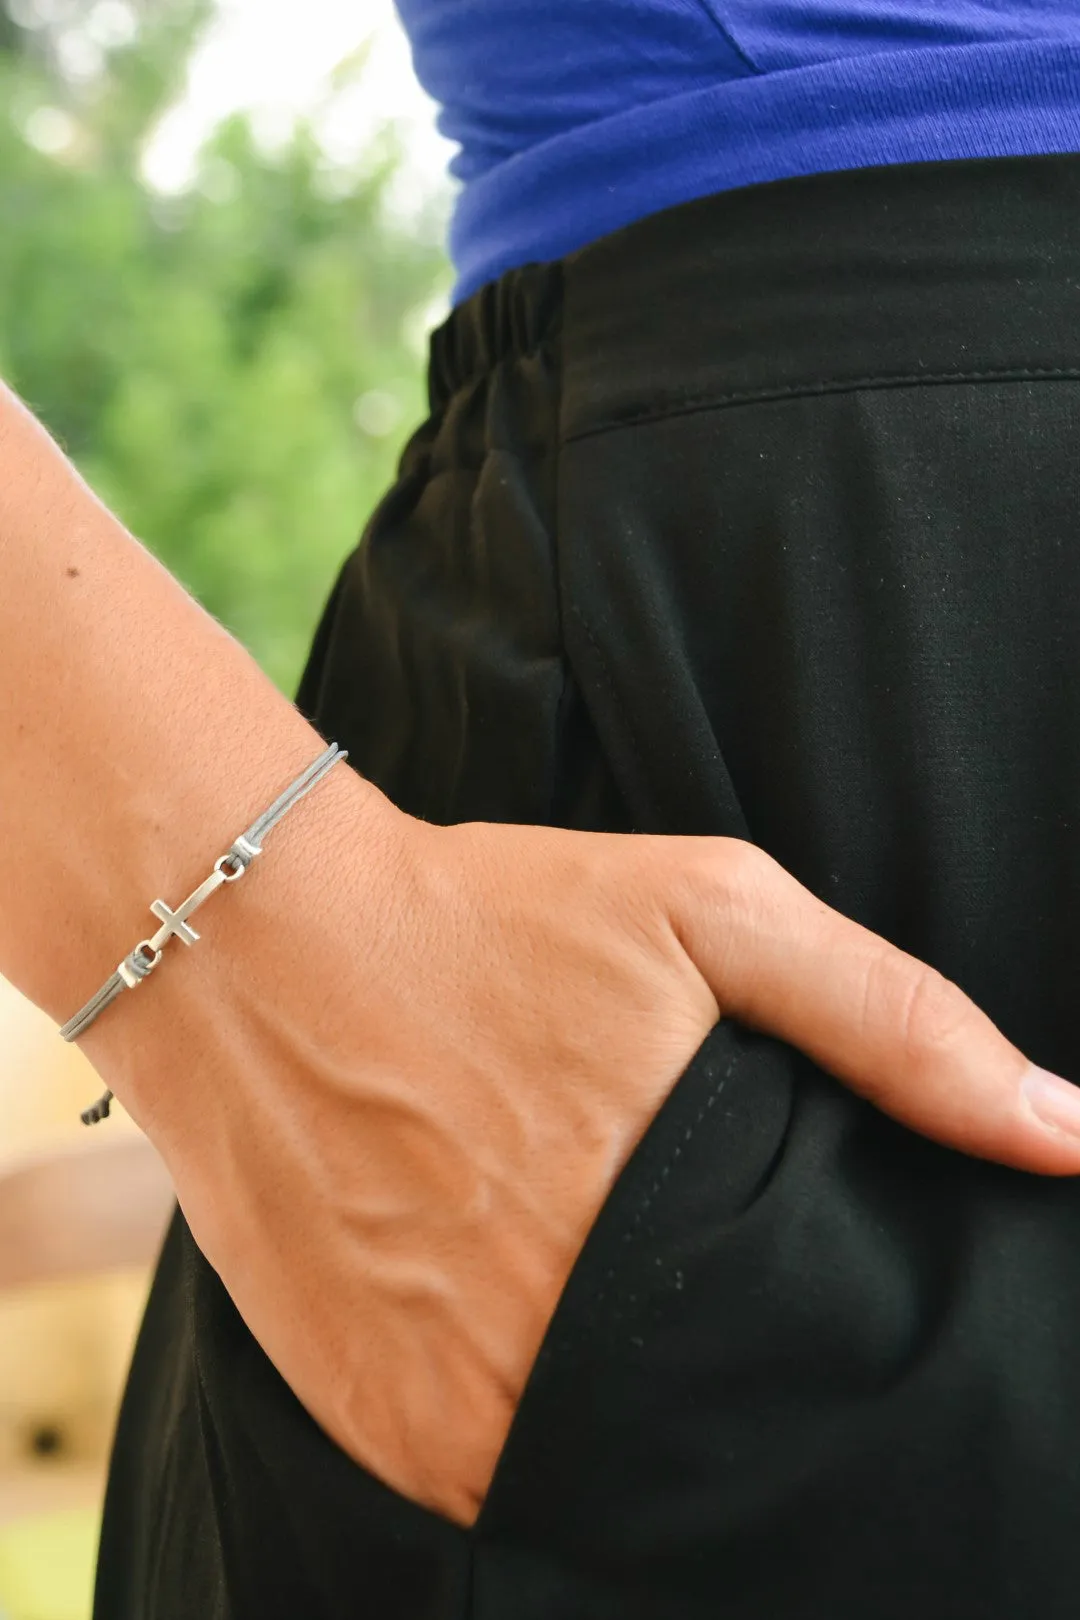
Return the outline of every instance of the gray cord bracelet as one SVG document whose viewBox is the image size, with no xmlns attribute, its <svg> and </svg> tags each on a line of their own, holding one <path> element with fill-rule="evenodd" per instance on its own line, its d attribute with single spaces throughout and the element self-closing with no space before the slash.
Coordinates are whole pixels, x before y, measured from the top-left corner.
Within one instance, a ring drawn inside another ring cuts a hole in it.
<svg viewBox="0 0 1080 1620">
<path fill-rule="evenodd" d="M 134 989 L 158 966 L 164 947 L 174 935 L 189 946 L 200 938 L 187 920 L 222 884 L 239 880 L 262 850 L 261 840 L 298 800 L 311 790 L 338 760 L 346 759 L 348 754 L 334 743 L 280 794 L 260 817 L 234 841 L 229 850 L 215 861 L 212 872 L 174 912 L 162 899 L 156 899 L 149 908 L 162 925 L 152 937 L 139 941 L 105 983 L 59 1031 L 65 1041 L 74 1041 L 125 988 Z M 109 1091 L 81 1115 L 83 1122 L 89 1125 L 108 1117 L 113 1094 Z"/>
</svg>

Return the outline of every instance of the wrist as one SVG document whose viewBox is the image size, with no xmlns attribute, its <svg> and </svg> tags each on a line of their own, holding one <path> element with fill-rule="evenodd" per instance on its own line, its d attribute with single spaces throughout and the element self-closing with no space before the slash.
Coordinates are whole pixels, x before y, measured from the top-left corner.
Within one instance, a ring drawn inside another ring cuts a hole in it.
<svg viewBox="0 0 1080 1620">
<path fill-rule="evenodd" d="M 78 1039 L 100 1076 L 145 1127 L 155 1121 L 167 1139 L 181 1116 L 211 1108 L 222 1085 L 235 1092 L 241 1072 L 247 1077 L 283 1018 L 294 1033 L 279 1042 L 273 1061 L 288 1053 L 290 1039 L 305 1046 L 314 1036 L 320 1019 L 312 988 L 337 971 L 345 927 L 375 936 L 386 890 L 385 873 L 401 843 L 402 814 L 344 762 L 328 772 L 266 835 L 262 853 L 239 879 L 216 890 L 193 918 L 199 938 L 191 946 L 170 938 L 158 967 L 135 991 L 124 991 Z M 263 786 L 241 798 L 236 813 L 202 854 L 191 855 L 191 839 L 180 840 L 187 853 L 186 869 L 175 885 L 151 884 L 138 902 L 145 920 L 125 943 L 125 951 L 158 927 L 149 902 L 160 896 L 173 908 L 210 872 L 214 861 L 296 775 L 324 751 L 324 740 L 311 730 L 300 762 L 264 775 Z"/>
</svg>

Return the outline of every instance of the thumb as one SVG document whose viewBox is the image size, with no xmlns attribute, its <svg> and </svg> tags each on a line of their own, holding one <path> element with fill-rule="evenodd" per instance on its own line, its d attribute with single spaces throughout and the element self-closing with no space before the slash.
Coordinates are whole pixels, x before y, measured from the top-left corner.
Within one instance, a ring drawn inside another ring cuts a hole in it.
<svg viewBox="0 0 1080 1620">
<path fill-rule="evenodd" d="M 667 910 L 681 943 L 713 991 L 722 1014 L 787 1041 L 897 1121 L 950 1147 L 1018 1168 L 1053 1175 L 1080 1174 L 1080 1088 L 1033 1066 L 959 987 L 936 970 L 826 905 L 759 847 L 737 839 L 678 839 L 675 882 L 667 887 Z"/>
</svg>

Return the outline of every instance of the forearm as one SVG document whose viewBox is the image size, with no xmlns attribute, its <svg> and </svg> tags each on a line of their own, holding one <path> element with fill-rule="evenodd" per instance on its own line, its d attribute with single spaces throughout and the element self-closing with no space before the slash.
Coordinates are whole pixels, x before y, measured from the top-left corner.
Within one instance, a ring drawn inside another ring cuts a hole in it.
<svg viewBox="0 0 1080 1620">
<path fill-rule="evenodd" d="M 175 905 L 209 870 L 210 864 L 283 786 L 322 750 L 322 740 L 245 651 L 96 499 L 49 437 L 7 390 L 0 388 L 0 958 L 0 972 L 58 1021 L 70 1016 L 136 942 L 157 927 L 148 905 L 158 895 Z M 214 899 L 215 962 L 175 947 L 149 990 L 103 1015 L 99 1025 L 122 1019 L 128 1037 L 149 1015 L 125 1004 L 158 1000 L 167 980 L 169 999 L 229 993 L 222 952 L 243 942 L 248 957 L 275 922 L 266 907 L 295 899 L 321 851 L 348 834 L 363 839 L 362 821 L 386 802 L 343 766 L 290 816 L 257 868 L 260 882 L 241 883 Z M 108 1054 L 111 1042 L 88 1033 L 83 1047 Z"/>
</svg>

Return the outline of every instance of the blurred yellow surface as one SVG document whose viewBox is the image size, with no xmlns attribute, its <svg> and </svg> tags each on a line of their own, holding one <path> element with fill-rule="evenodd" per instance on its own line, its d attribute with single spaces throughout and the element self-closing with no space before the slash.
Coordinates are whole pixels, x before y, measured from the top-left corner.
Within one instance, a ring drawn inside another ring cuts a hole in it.
<svg viewBox="0 0 1080 1620">
<path fill-rule="evenodd" d="M 99 1515 L 93 1508 L 78 1508 L 41 1517 L 24 1518 L 0 1531 L 0 1615 L 5 1620 L 89 1620 Z"/>
<path fill-rule="evenodd" d="M 0 1620 L 89 1620 L 95 1553 L 107 1456 L 119 1398 L 149 1279 L 145 1268 L 102 1275 L 73 1277 L 0 1292 Z M 60 1041 L 53 1023 L 0 979 L 0 1171 L 34 1154 L 86 1146 L 87 1134 L 78 1117 L 80 1108 L 100 1090 L 100 1081 L 78 1049 Z M 113 1140 L 136 1129 L 119 1109 L 107 1127 Z"/>
</svg>

